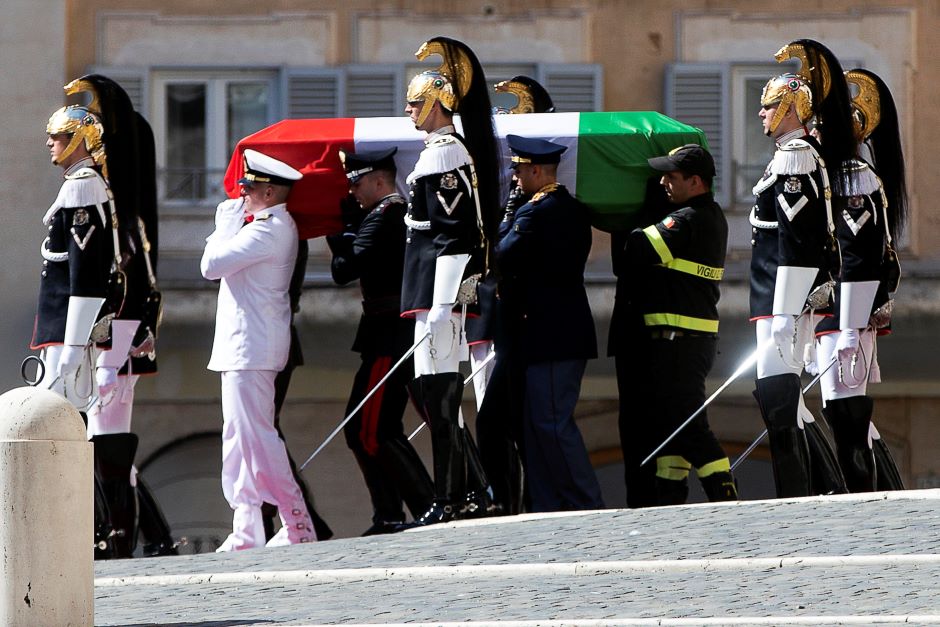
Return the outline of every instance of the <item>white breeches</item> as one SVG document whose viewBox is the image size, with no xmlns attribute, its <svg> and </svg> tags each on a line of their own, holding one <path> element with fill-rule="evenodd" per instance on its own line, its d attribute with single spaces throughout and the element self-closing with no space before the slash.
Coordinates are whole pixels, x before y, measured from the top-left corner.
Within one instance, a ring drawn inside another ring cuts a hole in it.
<svg viewBox="0 0 940 627">
<path fill-rule="evenodd" d="M 803 360 L 808 356 L 803 354 L 803 347 L 807 345 L 812 346 L 814 329 L 820 318 L 803 315 L 796 321 L 796 355 L 792 345 L 781 347 L 779 350 L 771 334 L 772 318 L 762 318 L 755 321 L 756 336 L 758 349 L 757 368 L 757 375 L 759 379 L 782 374 L 800 374 L 803 370 Z"/>
<path fill-rule="evenodd" d="M 424 341 L 414 352 L 414 364 L 416 377 L 428 374 L 459 372 L 459 362 L 467 360 L 467 346 L 464 340 L 461 325 L 461 316 L 457 314 L 451 314 L 451 328 L 449 333 L 441 333 Z M 429 330 L 426 311 L 418 311 L 415 316 L 415 342 L 423 337 Z"/>
<path fill-rule="evenodd" d="M 132 415 L 135 387 L 140 375 L 122 375 L 117 377 L 117 386 L 106 395 L 100 397 L 89 409 L 87 413 L 88 423 L 88 438 L 101 434 L 130 433 L 131 429 Z"/>
<path fill-rule="evenodd" d="M 86 348 L 82 363 L 78 370 L 71 373 L 64 379 L 58 378 L 56 373 L 58 369 L 59 359 L 64 348 L 61 344 L 44 347 L 39 355 L 45 367 L 44 375 L 36 386 L 45 388 L 62 395 L 74 405 L 80 411 L 85 411 L 97 395 L 97 385 L 95 379 L 95 355 L 92 349 Z"/>
<path fill-rule="evenodd" d="M 276 371 L 245 370 L 221 372 L 223 422 L 222 445 L 222 485 L 224 496 L 234 510 L 240 507 L 257 508 L 264 502 L 274 503 L 282 512 L 298 507 L 305 509 L 301 492 L 292 474 L 285 445 L 274 426 L 274 386 Z M 240 520 L 236 515 L 236 526 Z"/>
<path fill-rule="evenodd" d="M 859 334 L 859 346 L 857 362 L 853 371 L 850 363 L 837 363 L 824 373 L 820 381 L 821 391 L 824 403 L 829 400 L 866 395 L 875 355 L 875 333 L 868 329 Z M 820 372 L 827 367 L 835 356 L 835 347 L 840 335 L 839 331 L 820 336 L 817 340 L 817 362 Z M 840 367 L 842 372 L 840 378 Z"/>
</svg>

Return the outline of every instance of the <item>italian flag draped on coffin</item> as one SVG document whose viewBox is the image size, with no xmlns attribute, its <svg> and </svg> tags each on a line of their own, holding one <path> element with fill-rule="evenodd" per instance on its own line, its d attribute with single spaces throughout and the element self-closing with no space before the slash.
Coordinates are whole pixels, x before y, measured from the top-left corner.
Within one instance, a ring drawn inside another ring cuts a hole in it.
<svg viewBox="0 0 940 627">
<path fill-rule="evenodd" d="M 593 226 L 608 231 L 635 227 L 635 217 L 641 207 L 648 177 L 655 174 L 647 165 L 647 158 L 663 155 L 682 144 L 695 143 L 708 147 L 703 132 L 656 112 L 593 112 L 498 115 L 494 117 L 505 163 L 504 196 L 508 193 L 509 152 L 504 139 L 508 133 L 545 139 L 568 146 L 558 171 L 558 180 L 591 208 Z M 406 190 L 405 179 L 412 169 L 423 147 L 424 132 L 415 130 L 410 120 L 404 116 L 391 118 L 353 118 L 284 120 L 242 139 L 237 146 L 225 175 L 224 186 L 230 197 L 238 197 L 237 181 L 243 174 L 242 152 L 247 148 L 258 150 L 291 165 L 303 173 L 303 179 L 295 184 L 288 201 L 288 208 L 297 223 L 302 239 L 338 232 L 342 227 L 338 203 L 347 193 L 347 184 L 338 149 L 356 152 L 398 146 L 397 161 L 399 190 Z"/>
</svg>

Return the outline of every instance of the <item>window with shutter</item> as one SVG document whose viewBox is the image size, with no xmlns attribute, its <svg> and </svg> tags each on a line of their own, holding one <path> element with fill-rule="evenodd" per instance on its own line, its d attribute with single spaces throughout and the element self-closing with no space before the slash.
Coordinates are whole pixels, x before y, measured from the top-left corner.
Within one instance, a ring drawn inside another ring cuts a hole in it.
<svg viewBox="0 0 940 627">
<path fill-rule="evenodd" d="M 667 66 L 664 98 L 666 115 L 701 129 L 706 135 L 710 151 L 715 161 L 717 173 L 714 188 L 715 199 L 725 208 L 731 203 L 730 182 L 733 178 L 729 140 L 731 130 L 729 126 L 730 110 L 728 98 L 730 88 L 729 69 L 726 64 L 698 63 L 678 63 Z"/>
<path fill-rule="evenodd" d="M 603 93 L 602 66 L 595 64 L 567 64 L 563 65 L 545 64 L 540 66 L 538 79 L 550 94 L 558 112 L 573 112 L 577 111 L 586 112 L 603 110 Z"/>
<path fill-rule="evenodd" d="M 285 95 L 283 103 L 283 118 L 323 118 L 342 117 L 345 106 L 345 95 L 344 74 L 341 69 L 325 68 L 286 68 L 282 76 L 285 85 L 282 91 Z"/>
<path fill-rule="evenodd" d="M 403 67 L 396 65 L 354 65 L 346 67 L 346 108 L 343 115 L 347 117 L 385 117 L 401 115 L 404 107 Z"/>
</svg>

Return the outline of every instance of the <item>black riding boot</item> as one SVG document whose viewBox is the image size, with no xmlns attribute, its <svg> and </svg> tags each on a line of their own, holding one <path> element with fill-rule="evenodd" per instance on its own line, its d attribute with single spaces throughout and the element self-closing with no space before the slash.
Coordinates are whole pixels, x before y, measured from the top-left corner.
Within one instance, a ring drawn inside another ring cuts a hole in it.
<svg viewBox="0 0 940 627">
<path fill-rule="evenodd" d="M 459 372 L 419 376 L 408 384 L 409 393 L 420 416 L 424 419 L 431 431 L 434 472 L 434 500 L 430 508 L 414 522 L 420 526 L 454 520 L 461 514 L 465 504 L 466 488 L 465 438 L 459 423 L 459 411 L 463 388 L 463 379 Z"/>
<path fill-rule="evenodd" d="M 379 450 L 379 455 L 383 468 L 394 477 L 398 492 L 414 518 L 417 518 L 429 509 L 434 499 L 434 484 L 419 455 L 404 435 L 382 443 Z"/>
<path fill-rule="evenodd" d="M 851 397 L 831 400 L 827 402 L 826 413 L 829 417 L 837 447 L 838 460 L 844 474 L 849 491 L 854 492 L 870 492 L 875 490 L 877 486 L 875 461 L 873 452 L 868 443 L 873 404 L 873 400 L 866 396 Z"/>
<path fill-rule="evenodd" d="M 492 489 L 483 466 L 480 453 L 472 436 L 469 429 L 465 426 L 462 430 L 464 435 L 464 439 L 467 461 L 467 483 L 468 491 L 465 503 L 466 512 L 465 517 L 472 518 L 480 518 L 497 514 L 492 495 Z"/>
<path fill-rule="evenodd" d="M 804 423 L 804 432 L 807 441 L 810 459 L 812 486 L 812 493 L 816 495 L 841 494 L 849 493 L 843 473 L 834 450 L 819 421 Z"/>
<path fill-rule="evenodd" d="M 115 558 L 131 558 L 137 543 L 138 524 L 138 506 L 136 489 L 130 483 L 131 471 L 138 443 L 138 435 L 129 433 L 93 435 L 95 467 L 110 513 L 111 523 L 114 533 L 112 540 Z"/>
<path fill-rule="evenodd" d="M 169 525 L 162 511 L 142 477 L 139 473 L 136 478 L 137 486 L 137 493 L 139 508 L 139 528 L 144 541 L 143 550 L 143 557 L 149 557 L 172 555 L 178 555 L 177 544 L 172 537 Z"/>
<path fill-rule="evenodd" d="M 905 490 L 900 471 L 887 445 L 877 432 L 876 427 L 872 433 L 873 441 L 872 445 L 876 466 L 877 491 Z"/>
<path fill-rule="evenodd" d="M 777 495 L 779 497 L 807 496 L 811 494 L 811 482 L 808 445 L 803 430 L 798 427 L 799 400 L 801 392 L 799 376 L 795 374 L 782 374 L 756 380 L 755 396 L 758 402 L 769 435 L 773 469 Z"/>
</svg>

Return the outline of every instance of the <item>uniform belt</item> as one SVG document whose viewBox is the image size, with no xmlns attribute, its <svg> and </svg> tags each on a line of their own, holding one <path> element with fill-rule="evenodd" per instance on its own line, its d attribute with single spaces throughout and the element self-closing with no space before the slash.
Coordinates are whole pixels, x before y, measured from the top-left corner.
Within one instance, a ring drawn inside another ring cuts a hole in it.
<svg viewBox="0 0 940 627">
<path fill-rule="evenodd" d="M 716 338 L 717 334 L 710 333 L 672 327 L 650 327 L 648 330 L 651 339 L 659 339 L 672 340 L 678 338 L 688 337 L 705 338 Z"/>
</svg>

